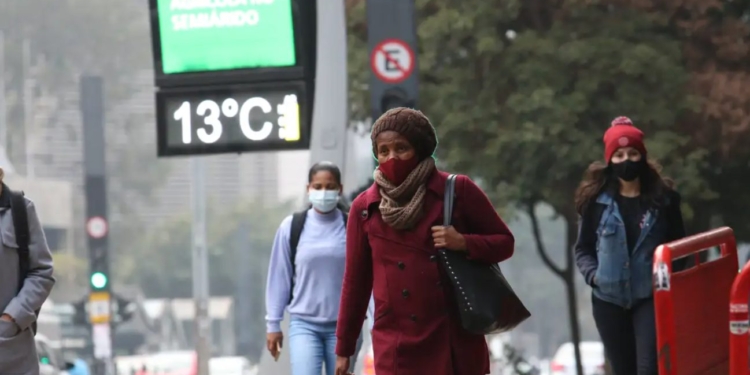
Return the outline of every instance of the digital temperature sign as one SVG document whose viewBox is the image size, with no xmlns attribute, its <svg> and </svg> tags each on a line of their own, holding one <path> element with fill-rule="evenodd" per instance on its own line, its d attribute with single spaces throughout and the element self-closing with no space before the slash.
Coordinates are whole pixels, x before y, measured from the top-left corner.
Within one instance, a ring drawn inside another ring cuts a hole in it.
<svg viewBox="0 0 750 375">
<path fill-rule="evenodd" d="M 157 112 L 157 139 L 159 156 L 168 156 L 276 150 L 308 149 L 310 126 L 305 106 L 306 98 L 302 83 L 260 87 L 256 85 L 242 85 L 161 90 L 156 94 Z"/>
</svg>

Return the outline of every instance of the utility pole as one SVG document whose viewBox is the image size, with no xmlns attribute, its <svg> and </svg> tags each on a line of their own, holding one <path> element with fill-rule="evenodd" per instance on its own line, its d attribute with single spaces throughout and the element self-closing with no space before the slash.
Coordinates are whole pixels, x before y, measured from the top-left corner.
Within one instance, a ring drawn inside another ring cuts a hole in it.
<svg viewBox="0 0 750 375">
<path fill-rule="evenodd" d="M 370 81 L 371 113 L 373 122 L 389 109 L 400 107 L 416 108 L 418 98 L 418 86 L 417 41 L 415 18 L 415 5 L 414 0 L 368 0 L 366 4 L 366 11 L 371 72 Z"/>
<path fill-rule="evenodd" d="M 0 145 L 7 154 L 7 147 L 9 143 L 7 137 L 7 111 L 5 83 L 5 43 L 4 32 L 0 29 Z"/>
<path fill-rule="evenodd" d="M 238 251 L 239 256 L 237 263 L 237 267 L 238 281 L 237 285 L 235 299 L 237 306 L 237 314 L 235 321 L 240 323 L 236 325 L 237 335 L 237 354 L 249 357 L 250 361 L 254 363 L 260 359 L 261 352 L 257 350 L 257 339 L 262 332 L 256 332 L 251 324 L 246 323 L 253 318 L 254 309 L 253 302 L 253 295 L 249 292 L 254 286 L 254 276 L 255 268 L 248 266 L 254 263 L 251 238 L 251 225 L 247 219 L 242 219 L 239 223 L 235 235 L 235 245 Z"/>
<path fill-rule="evenodd" d="M 211 356 L 211 323 L 209 315 L 209 294 L 208 261 L 206 227 L 206 201 L 205 178 L 205 159 L 201 156 L 195 156 L 191 158 L 192 188 L 192 209 L 193 213 L 192 224 L 192 256 L 193 290 L 195 309 L 195 344 L 198 366 L 198 375 L 209 375 L 208 368 L 208 363 Z"/>
<path fill-rule="evenodd" d="M 366 9 L 368 33 L 368 45 L 370 52 L 371 77 L 370 81 L 371 111 L 374 120 L 389 109 L 399 107 L 416 107 L 418 98 L 418 86 L 417 41 L 415 17 L 415 5 L 414 0 L 367 0 Z"/>
<path fill-rule="evenodd" d="M 112 375 L 112 344 L 111 323 L 112 309 L 111 286 L 109 282 L 109 256 L 108 237 L 109 231 L 107 211 L 105 146 L 103 82 L 102 78 L 97 76 L 83 76 L 80 83 L 80 101 L 83 125 L 83 147 L 85 180 L 86 224 L 89 252 L 90 272 L 89 283 L 90 291 L 88 301 L 89 320 L 92 334 L 94 364 L 92 373 L 96 375 Z"/>
<path fill-rule="evenodd" d="M 32 63 L 31 54 L 30 43 L 28 39 L 23 40 L 22 50 L 23 106 L 24 130 L 25 132 L 26 178 L 33 179 L 35 175 L 34 161 L 33 122 L 33 93 L 34 83 L 31 72 L 31 67 Z"/>
<path fill-rule="evenodd" d="M 347 131 L 349 122 L 347 67 L 347 43 L 345 5 L 344 0 L 317 1 L 317 31 L 315 77 L 315 97 L 313 111 L 310 150 L 310 165 L 323 161 L 329 161 L 337 164 L 345 176 Z"/>
</svg>

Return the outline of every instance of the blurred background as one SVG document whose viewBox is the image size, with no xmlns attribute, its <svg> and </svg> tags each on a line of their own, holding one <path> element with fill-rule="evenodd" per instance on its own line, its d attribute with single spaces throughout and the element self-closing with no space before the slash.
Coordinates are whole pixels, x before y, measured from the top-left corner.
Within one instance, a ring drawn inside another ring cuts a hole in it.
<svg viewBox="0 0 750 375">
<path fill-rule="evenodd" d="M 665 174 L 675 178 L 689 234 L 726 224 L 734 228 L 744 261 L 750 232 L 747 187 L 750 169 L 750 0 L 415 0 L 420 88 L 419 106 L 433 121 L 441 139 L 437 157 L 441 168 L 473 177 L 483 187 L 516 235 L 516 252 L 502 270 L 534 316 L 511 333 L 491 339 L 497 374 L 544 373 L 570 365 L 571 322 L 568 305 L 571 300 L 589 361 L 597 372 L 604 362 L 590 310 L 590 293 L 575 269 L 570 249 L 575 240 L 577 219 L 571 197 L 588 163 L 602 158 L 601 136 L 613 117 L 625 115 L 646 132 L 648 152 L 663 164 Z M 113 325 L 113 355 L 119 358 L 118 367 L 130 371 L 155 352 L 175 356 L 165 362 L 182 361 L 194 348 L 191 257 L 190 174 L 188 159 L 156 157 L 154 78 L 148 4 L 144 1 L 60 0 L 27 0 L 0 2 L 0 165 L 5 172 L 4 182 L 35 200 L 55 260 L 57 284 L 40 317 L 41 346 L 51 352 L 41 360 L 61 364 L 69 358 L 89 358 L 92 344 L 82 306 L 88 295 L 88 260 L 79 81 L 82 74 L 100 75 L 105 82 L 107 198 L 112 289 L 120 302 L 121 313 Z M 302 206 L 310 157 L 309 150 L 206 156 L 207 223 L 213 356 L 240 358 L 261 374 L 285 375 L 289 364 L 272 362 L 265 351 L 264 288 L 271 243 L 280 220 Z M 346 0 L 350 126 L 347 135 L 345 188 L 350 196 L 368 186 L 373 167 L 367 132 L 372 119 L 368 86 L 370 73 L 364 0 Z M 367 345 L 360 362 L 367 368 Z"/>
</svg>

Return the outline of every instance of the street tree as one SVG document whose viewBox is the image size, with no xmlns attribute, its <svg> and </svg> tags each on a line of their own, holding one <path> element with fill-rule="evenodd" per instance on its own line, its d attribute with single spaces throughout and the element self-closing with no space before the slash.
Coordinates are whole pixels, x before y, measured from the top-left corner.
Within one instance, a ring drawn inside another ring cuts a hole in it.
<svg viewBox="0 0 750 375">
<path fill-rule="evenodd" d="M 689 202 L 688 208 L 696 214 L 689 223 L 691 233 L 701 231 L 721 223 L 732 227 L 739 241 L 750 241 L 750 221 L 744 208 L 750 203 L 750 197 L 746 194 L 750 171 L 746 162 L 750 157 L 750 109 L 750 26 L 747 21 L 750 14 L 750 3 L 746 0 L 608 0 L 602 3 L 615 7 L 628 7 L 671 20 L 664 31 L 679 39 L 681 43 L 685 65 L 690 74 L 688 91 L 694 98 L 694 112 L 680 121 L 678 125 L 680 132 L 690 137 L 688 148 L 704 148 L 707 153 L 706 162 L 701 169 L 701 174 L 711 190 Z"/>
<path fill-rule="evenodd" d="M 577 235 L 577 215 L 573 202 L 574 192 L 587 165 L 603 156 L 601 138 L 613 117 L 627 115 L 646 132 L 650 157 L 660 159 L 677 179 L 686 203 L 710 191 L 700 172 L 707 164 L 707 150 L 690 146 L 690 136 L 681 132 L 679 120 L 690 114 L 691 98 L 687 93 L 691 77 L 683 62 L 682 42 L 664 30 L 669 24 L 669 18 L 636 9 L 609 7 L 586 1 L 455 1 L 417 0 L 421 96 L 420 107 L 432 118 L 440 137 L 439 158 L 451 168 L 477 178 L 499 207 L 511 204 L 526 212 L 531 219 L 536 246 L 543 261 L 565 283 L 573 343 L 580 342 L 577 316 L 572 247 Z M 552 261 L 541 239 L 535 207 L 542 202 L 550 204 L 555 214 L 565 218 L 565 235 L 559 240 L 565 253 L 563 265 Z M 351 20 L 352 37 L 363 41 L 362 28 Z M 354 74 L 352 91 L 364 88 L 361 76 Z M 362 5 L 352 7 L 351 14 L 360 14 Z M 350 57 L 355 61 L 363 54 L 352 52 Z M 360 71 L 368 65 L 360 61 Z"/>
<path fill-rule="evenodd" d="M 438 50 L 438 44 L 456 46 L 454 56 L 424 70 L 433 73 L 435 84 L 424 81 L 424 107 L 431 116 L 436 117 L 445 157 L 454 168 L 482 178 L 489 189 L 500 201 L 518 204 L 530 217 L 537 249 L 544 263 L 564 282 L 568 301 L 572 341 L 580 343 L 572 247 L 577 235 L 577 217 L 572 198 L 586 165 L 602 157 L 601 136 L 614 116 L 629 115 L 649 136 L 649 148 L 654 157 L 668 156 L 690 140 L 674 131 L 674 125 L 689 105 L 684 91 L 688 74 L 681 63 L 682 56 L 679 42 L 659 32 L 663 21 L 632 10 L 613 11 L 594 6 L 567 6 L 555 11 L 521 7 L 514 21 L 504 29 L 474 30 L 466 26 L 490 23 L 493 11 L 475 3 L 473 20 L 464 20 L 472 15 L 468 8 L 457 12 L 437 11 L 456 20 L 435 19 L 435 23 L 459 26 L 440 35 L 433 29 L 421 39 L 424 50 Z M 562 265 L 554 263 L 545 248 L 539 229 L 536 207 L 541 201 L 551 205 L 555 213 L 564 217 L 567 228 L 564 238 L 565 260 Z M 702 161 L 702 150 L 691 150 L 673 162 L 683 168 L 682 175 L 697 174 L 697 165 L 689 161 Z"/>
</svg>

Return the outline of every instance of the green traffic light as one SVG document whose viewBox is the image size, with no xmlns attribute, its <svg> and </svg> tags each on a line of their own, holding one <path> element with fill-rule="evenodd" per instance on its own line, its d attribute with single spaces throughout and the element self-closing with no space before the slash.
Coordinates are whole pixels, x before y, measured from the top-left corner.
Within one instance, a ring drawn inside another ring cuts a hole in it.
<svg viewBox="0 0 750 375">
<path fill-rule="evenodd" d="M 91 285 L 96 289 L 101 289 L 105 287 L 106 287 L 108 280 L 107 276 L 104 273 L 100 272 L 96 272 L 91 275 L 90 282 L 91 280 Z"/>
</svg>

